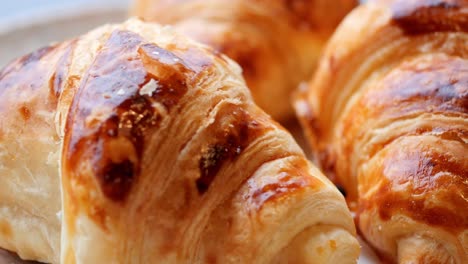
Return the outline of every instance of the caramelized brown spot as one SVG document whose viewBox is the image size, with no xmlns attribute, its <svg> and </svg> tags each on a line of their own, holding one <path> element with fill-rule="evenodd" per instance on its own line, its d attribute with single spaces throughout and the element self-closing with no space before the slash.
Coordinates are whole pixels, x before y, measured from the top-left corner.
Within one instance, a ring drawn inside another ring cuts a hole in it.
<svg viewBox="0 0 468 264">
<path fill-rule="evenodd" d="M 139 156 L 141 156 L 143 152 L 143 147 L 144 143 L 143 140 L 147 130 L 157 125 L 161 119 L 161 115 L 154 110 L 149 99 L 140 96 L 136 96 L 128 100 L 127 100 L 120 105 L 117 110 L 117 114 L 118 118 L 111 118 L 106 121 L 110 123 L 115 122 L 115 124 L 107 124 L 108 127 L 114 127 L 118 130 L 109 129 L 101 131 L 112 137 L 123 136 L 130 139 L 135 147 Z"/>
<path fill-rule="evenodd" d="M 154 111 L 149 100 L 144 97 L 136 96 L 123 102 L 116 110 L 117 114 L 112 116 L 102 123 L 99 131 L 100 137 L 99 141 L 102 145 L 102 149 L 98 149 L 101 159 L 95 163 L 96 176 L 101 185 L 103 193 L 112 200 L 117 201 L 124 200 L 129 191 L 135 176 L 140 173 L 140 167 L 135 166 L 129 159 L 135 160 L 137 164 L 142 158 L 145 137 L 147 130 L 157 126 L 161 119 L 161 115 Z M 111 154 L 117 152 L 123 153 L 120 155 Z M 131 147 L 125 143 L 130 141 Z"/>
<path fill-rule="evenodd" d="M 152 104 L 161 103 L 170 111 L 178 102 L 187 91 L 187 82 L 194 73 L 190 68 L 190 64 L 174 54 L 153 44 L 145 43 L 139 35 L 126 31 L 114 31 L 96 57 L 75 97 L 67 123 L 67 129 L 72 129 L 68 154 L 70 165 L 73 167 L 87 159 L 92 162 L 94 172 L 104 194 L 113 201 L 124 201 L 131 189 L 132 183 L 138 179 L 146 138 L 150 130 L 157 127 L 162 117 Z M 141 89 L 151 81 L 156 84 L 155 89 L 145 93 L 140 93 Z"/>
<path fill-rule="evenodd" d="M 186 88 L 181 77 L 173 81 L 165 74 L 170 67 L 163 68 L 159 75 L 148 74 L 144 66 L 157 68 L 162 65 L 167 66 L 160 61 L 154 62 L 142 57 L 139 51 L 142 45 L 149 47 L 154 44 L 144 44 L 142 38 L 136 34 L 126 31 L 115 31 L 99 52 L 75 98 L 72 108 L 75 112 L 69 116 L 67 125 L 71 126 L 72 132 L 68 156 L 72 167 L 86 159 L 92 161 L 95 174 L 103 192 L 110 200 L 121 201 L 125 199 L 140 171 L 140 162 L 143 151 L 144 140 L 148 130 L 157 125 L 161 117 L 152 105 L 154 101 L 161 102 L 168 108 L 177 102 L 170 95 L 178 92 L 177 98 L 185 92 Z M 139 94 L 139 90 L 152 78 L 159 80 L 159 87 L 151 96 Z M 175 81 L 179 85 L 172 85 Z M 129 141 L 133 146 L 128 146 Z M 145 66 L 143 60 L 147 63 Z"/>
<path fill-rule="evenodd" d="M 72 166 L 80 162 L 80 159 L 87 158 L 93 162 L 94 171 L 103 192 L 107 197 L 115 201 L 124 201 L 131 188 L 131 184 L 136 176 L 134 171 L 139 169 L 139 163 L 134 164 L 125 159 L 125 154 L 118 161 L 110 155 L 128 150 L 121 145 L 111 145 L 111 138 L 119 137 L 128 138 L 135 145 L 134 149 L 142 149 L 142 140 L 139 133 L 142 129 L 138 124 L 133 125 L 137 117 L 144 111 L 153 111 L 151 107 L 148 109 L 147 99 L 141 99 L 136 95 L 140 86 L 145 82 L 146 72 L 142 64 L 138 59 L 137 52 L 138 45 L 142 42 L 141 37 L 133 33 L 125 31 L 115 31 L 104 45 L 91 66 L 85 79 L 76 96 L 72 108 L 77 112 L 69 115 L 76 120 L 68 120 L 67 124 L 73 126 L 69 155 Z M 91 115 L 98 109 L 108 116 Z M 143 100 L 143 105 L 139 100 Z"/>
<path fill-rule="evenodd" d="M 380 193 L 376 200 L 379 205 L 379 215 L 384 220 L 389 220 L 394 215 L 398 213 L 403 213 L 411 216 L 412 219 L 430 225 L 459 230 L 468 229 L 467 218 L 459 215 L 451 210 L 444 207 L 429 207 L 426 205 L 424 200 L 418 199 L 408 200 L 408 198 L 402 195 L 400 195 L 391 191 L 387 188 L 378 190 Z"/>
<path fill-rule="evenodd" d="M 7 221 L 3 220 L 0 220 L 0 234 L 5 238 L 11 238 L 12 234 L 13 234 L 12 229 L 10 225 Z"/>
<path fill-rule="evenodd" d="M 21 115 L 25 121 L 29 120 L 31 116 L 31 113 L 28 107 L 24 106 L 21 106 L 19 109 L 19 111 Z"/>
<path fill-rule="evenodd" d="M 152 96 L 154 98 L 169 109 L 178 103 L 180 99 L 187 91 L 188 86 L 187 81 L 197 73 L 197 70 L 203 70 L 197 65 L 192 65 L 174 53 L 163 49 L 153 44 L 145 44 L 140 46 L 138 51 L 142 59 L 144 65 L 148 72 L 150 77 L 155 76 L 158 81 L 158 86 Z"/>
<path fill-rule="evenodd" d="M 416 221 L 457 231 L 468 228 L 468 215 L 466 210 L 459 210 L 468 207 L 468 202 L 463 198 L 468 196 L 467 168 L 468 163 L 462 159 L 456 158 L 453 153 L 447 152 L 448 149 L 455 150 L 454 145 L 435 149 L 432 145 L 442 143 L 434 141 L 425 146 L 416 144 L 402 149 L 397 149 L 384 154 L 386 158 L 383 163 L 381 168 L 371 173 L 381 173 L 385 180 L 371 200 L 361 200 L 360 205 L 361 210 L 367 210 L 373 206 L 377 207 L 380 217 L 384 220 L 388 220 L 393 216 L 400 213 L 407 215 Z M 434 204 L 425 199 L 436 196 L 439 204 Z M 417 138 L 407 140 L 417 141 Z"/>
<path fill-rule="evenodd" d="M 385 112 L 388 116 L 400 116 L 419 112 L 446 113 L 468 113 L 468 62 L 460 58 L 450 57 L 433 57 L 431 58 L 420 58 L 413 61 L 405 62 L 398 68 L 390 73 L 382 80 L 380 88 L 369 91 L 362 100 L 364 109 L 372 109 L 371 114 L 377 116 L 382 116 L 381 112 Z"/>
<path fill-rule="evenodd" d="M 395 120 L 410 120 L 429 113 L 444 116 L 465 116 L 468 112 L 468 63 L 465 59 L 439 54 L 433 54 L 429 56 L 422 55 L 406 60 L 391 70 L 377 84 L 364 91 L 358 102 L 351 107 L 350 111 L 346 114 L 339 132 L 342 138 L 340 148 L 340 152 L 345 154 L 337 157 L 343 159 L 339 177 L 345 180 L 347 173 L 351 173 L 352 168 L 346 166 L 355 150 L 355 143 L 364 140 L 364 136 L 368 135 L 369 129 L 382 129 L 374 126 L 389 126 Z M 443 128 L 424 125 L 410 131 L 406 129 L 398 129 L 384 142 L 367 144 L 365 156 L 372 156 L 386 146 L 402 136 L 425 134 L 436 134 L 441 133 L 439 137 L 449 137 L 456 139 L 463 135 L 453 130 L 449 133 Z M 348 192 L 348 197 L 355 196 L 352 187 L 345 185 Z M 363 159 L 358 162 L 365 162 Z"/>
<path fill-rule="evenodd" d="M 384 174 L 391 178 L 393 182 L 397 182 L 399 186 L 408 183 L 412 183 L 412 193 L 416 195 L 424 194 L 426 192 L 442 186 L 456 182 L 463 186 L 464 179 L 467 167 L 452 158 L 448 155 L 444 155 L 436 152 L 428 152 L 421 150 L 398 155 L 395 157 L 385 161 Z M 449 174 L 445 176 L 444 174 Z"/>
<path fill-rule="evenodd" d="M 413 35 L 416 34 L 423 34 L 436 32 L 459 31 L 468 32 L 468 17 L 466 14 L 466 9 L 468 5 L 467 0 L 398 0 L 393 2 L 392 7 L 393 21 L 407 34 Z"/>
<path fill-rule="evenodd" d="M 269 201 L 276 200 L 292 193 L 297 192 L 306 188 L 318 188 L 324 184 L 309 174 L 309 172 L 307 161 L 303 158 L 298 157 L 294 161 L 289 163 L 288 166 L 281 169 L 279 174 L 268 182 L 264 182 L 262 186 L 258 186 L 258 183 L 254 183 L 254 180 L 249 180 L 249 184 L 253 192 L 250 198 L 254 205 L 256 205 L 257 209 L 261 208 L 263 205 Z"/>
<path fill-rule="evenodd" d="M 262 129 L 262 126 L 247 113 L 243 110 L 239 109 L 231 113 L 236 123 L 229 124 L 228 128 L 222 130 L 221 134 L 214 136 L 219 140 L 214 144 L 209 146 L 203 153 L 199 162 L 200 176 L 196 181 L 196 185 L 199 192 L 201 194 L 205 193 L 224 163 L 229 160 L 233 160 L 239 156 L 244 149 L 248 146 L 252 139 L 258 136 L 258 131 Z"/>
<path fill-rule="evenodd" d="M 138 58 L 136 51 L 138 46 L 142 41 L 141 37 L 133 33 L 125 31 L 114 31 L 107 42 L 101 49 L 94 62 L 90 67 L 76 95 L 71 108 L 71 112 L 67 124 L 73 128 L 71 137 L 69 157 L 85 145 L 84 142 L 92 140 L 92 136 L 96 141 L 98 135 L 92 135 L 98 132 L 100 123 L 119 123 L 119 115 L 115 111 L 120 105 L 131 106 L 139 87 L 145 83 L 146 76 L 146 72 Z M 96 117 L 90 115 L 97 109 L 106 114 L 104 116 L 96 115 Z M 120 112 L 126 112 L 124 108 Z"/>
<path fill-rule="evenodd" d="M 135 170 L 134 166 L 132 162 L 128 160 L 125 160 L 119 163 L 115 163 L 109 162 L 103 170 L 102 175 L 100 179 L 102 181 L 101 185 L 106 196 L 113 200 L 119 200 L 126 195 L 132 185 L 133 177 L 134 179 Z"/>
<path fill-rule="evenodd" d="M 196 181 L 196 185 L 200 194 L 206 192 L 214 177 L 221 167 L 222 163 L 221 161 L 227 158 L 227 156 L 232 155 L 229 151 L 229 148 L 225 147 L 221 145 L 216 145 L 209 147 L 207 151 L 203 153 L 201 158 L 199 164 L 201 175 Z"/>
</svg>

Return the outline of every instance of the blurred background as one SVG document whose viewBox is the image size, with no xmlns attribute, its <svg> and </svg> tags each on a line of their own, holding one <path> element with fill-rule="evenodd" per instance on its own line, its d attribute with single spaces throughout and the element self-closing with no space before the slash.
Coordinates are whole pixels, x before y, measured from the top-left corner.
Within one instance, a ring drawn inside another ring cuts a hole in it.
<svg viewBox="0 0 468 264">
<path fill-rule="evenodd" d="M 61 41 L 86 32 L 95 27 L 102 24 L 122 21 L 127 16 L 128 10 L 131 0 L 17 0 L 0 0 L 0 48 L 0 69 L 14 58 L 56 41 Z"/>
</svg>

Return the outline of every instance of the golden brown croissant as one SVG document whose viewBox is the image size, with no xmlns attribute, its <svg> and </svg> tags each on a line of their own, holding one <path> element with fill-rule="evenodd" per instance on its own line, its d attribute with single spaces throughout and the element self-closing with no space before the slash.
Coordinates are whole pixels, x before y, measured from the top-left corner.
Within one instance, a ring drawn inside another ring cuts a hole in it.
<svg viewBox="0 0 468 264">
<path fill-rule="evenodd" d="M 357 0 L 297 0 L 291 1 L 277 0 L 137 0 L 132 13 L 147 20 L 165 24 L 172 24 L 179 31 L 214 48 L 218 51 L 227 55 L 240 64 L 243 70 L 243 74 L 257 104 L 268 113 L 278 120 L 284 121 L 293 115 L 290 99 L 290 94 L 300 82 L 310 78 L 320 52 L 324 44 L 342 18 L 356 5 Z"/>
<path fill-rule="evenodd" d="M 388 260 L 403 263 L 467 263 L 468 257 L 468 14 L 468 1 L 405 1 L 373 1 L 354 10 L 341 24 L 326 49 L 315 76 L 308 89 L 296 103 L 296 109 L 313 147 L 317 152 L 316 158 L 328 174 L 347 191 L 350 204 L 357 202 L 358 226 L 365 238 Z"/>
<path fill-rule="evenodd" d="M 288 261 L 300 263 L 354 263 L 360 254 L 352 219 L 343 197 L 326 177 L 308 162 L 291 136 L 254 104 L 242 78 L 239 66 L 226 57 L 176 34 L 167 27 L 131 20 L 123 24 L 104 26 L 74 40 L 41 49 L 11 63 L 0 74 L 0 247 L 17 252 L 23 258 L 58 263 L 207 263 L 266 263 Z"/>
</svg>

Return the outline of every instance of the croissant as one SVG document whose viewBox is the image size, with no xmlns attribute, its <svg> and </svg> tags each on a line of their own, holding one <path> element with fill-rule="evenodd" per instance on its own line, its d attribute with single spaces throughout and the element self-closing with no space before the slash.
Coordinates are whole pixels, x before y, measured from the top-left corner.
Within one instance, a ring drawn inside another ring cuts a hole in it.
<svg viewBox="0 0 468 264">
<path fill-rule="evenodd" d="M 468 257 L 468 35 L 468 1 L 406 1 L 372 1 L 357 8 L 344 20 L 326 48 L 317 72 L 309 86 L 303 87 L 295 106 L 310 143 L 315 150 L 315 158 L 326 173 L 347 192 L 347 200 L 357 213 L 358 228 L 367 241 L 388 261 L 403 263 L 467 263 Z"/>
<path fill-rule="evenodd" d="M 172 24 L 176 30 L 212 47 L 216 50 L 227 55 L 241 65 L 244 77 L 258 105 L 277 120 L 285 122 L 294 115 L 290 99 L 290 94 L 301 81 L 308 80 L 311 76 L 322 48 L 324 44 L 342 18 L 357 4 L 357 0 L 337 0 L 333 1 L 325 0 L 304 1 L 264 0 L 154 0 L 137 0 L 131 13 L 146 20 L 166 24 Z"/>
<path fill-rule="evenodd" d="M 169 28 L 132 19 L 120 25 L 106 25 L 78 38 L 41 49 L 11 63 L 0 74 L 0 247 L 16 252 L 23 258 L 56 263 L 207 263 L 271 263 L 289 261 L 297 263 L 355 263 L 359 253 L 353 221 L 342 195 L 320 171 L 308 162 L 291 135 L 255 105 L 241 75 L 239 66 L 225 56 L 176 34 Z"/>
</svg>

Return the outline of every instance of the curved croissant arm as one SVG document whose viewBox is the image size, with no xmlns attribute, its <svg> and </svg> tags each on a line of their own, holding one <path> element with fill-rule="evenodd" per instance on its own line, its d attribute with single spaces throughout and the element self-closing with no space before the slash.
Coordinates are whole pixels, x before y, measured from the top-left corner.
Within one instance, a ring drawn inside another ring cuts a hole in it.
<svg viewBox="0 0 468 264">
<path fill-rule="evenodd" d="M 290 101 L 290 94 L 297 86 L 301 82 L 310 78 L 323 45 L 343 17 L 357 4 L 357 0 L 341 0 L 337 1 L 321 0 L 308 1 L 260 0 L 187 0 L 183 1 L 169 0 L 137 0 L 133 9 L 132 14 L 150 21 L 173 25 L 175 29 L 201 42 L 209 45 L 218 51 L 227 55 L 239 63 L 243 70 L 243 74 L 256 102 L 259 106 L 276 119 L 282 121 L 291 117 L 293 113 Z"/>
<path fill-rule="evenodd" d="M 295 105 L 313 147 L 318 150 L 315 158 L 335 181 L 345 187 L 351 204 L 357 202 L 358 226 L 365 238 L 388 259 L 402 263 L 465 263 L 468 257 L 468 126 L 468 1 L 443 1 L 373 1 L 356 9 L 344 21 L 332 38 L 321 61 L 317 74 L 306 91 Z M 359 31 L 360 37 L 355 37 Z"/>
<path fill-rule="evenodd" d="M 0 247 L 15 251 L 23 258 L 62 263 L 207 263 L 265 263 L 287 261 L 302 263 L 348 263 L 355 263 L 359 253 L 352 218 L 340 193 L 306 158 L 290 135 L 254 104 L 241 76 L 239 67 L 229 59 L 174 33 L 166 27 L 131 20 L 120 25 L 104 26 L 74 40 L 39 50 L 10 64 L 0 75 L 0 175 Z"/>
</svg>

